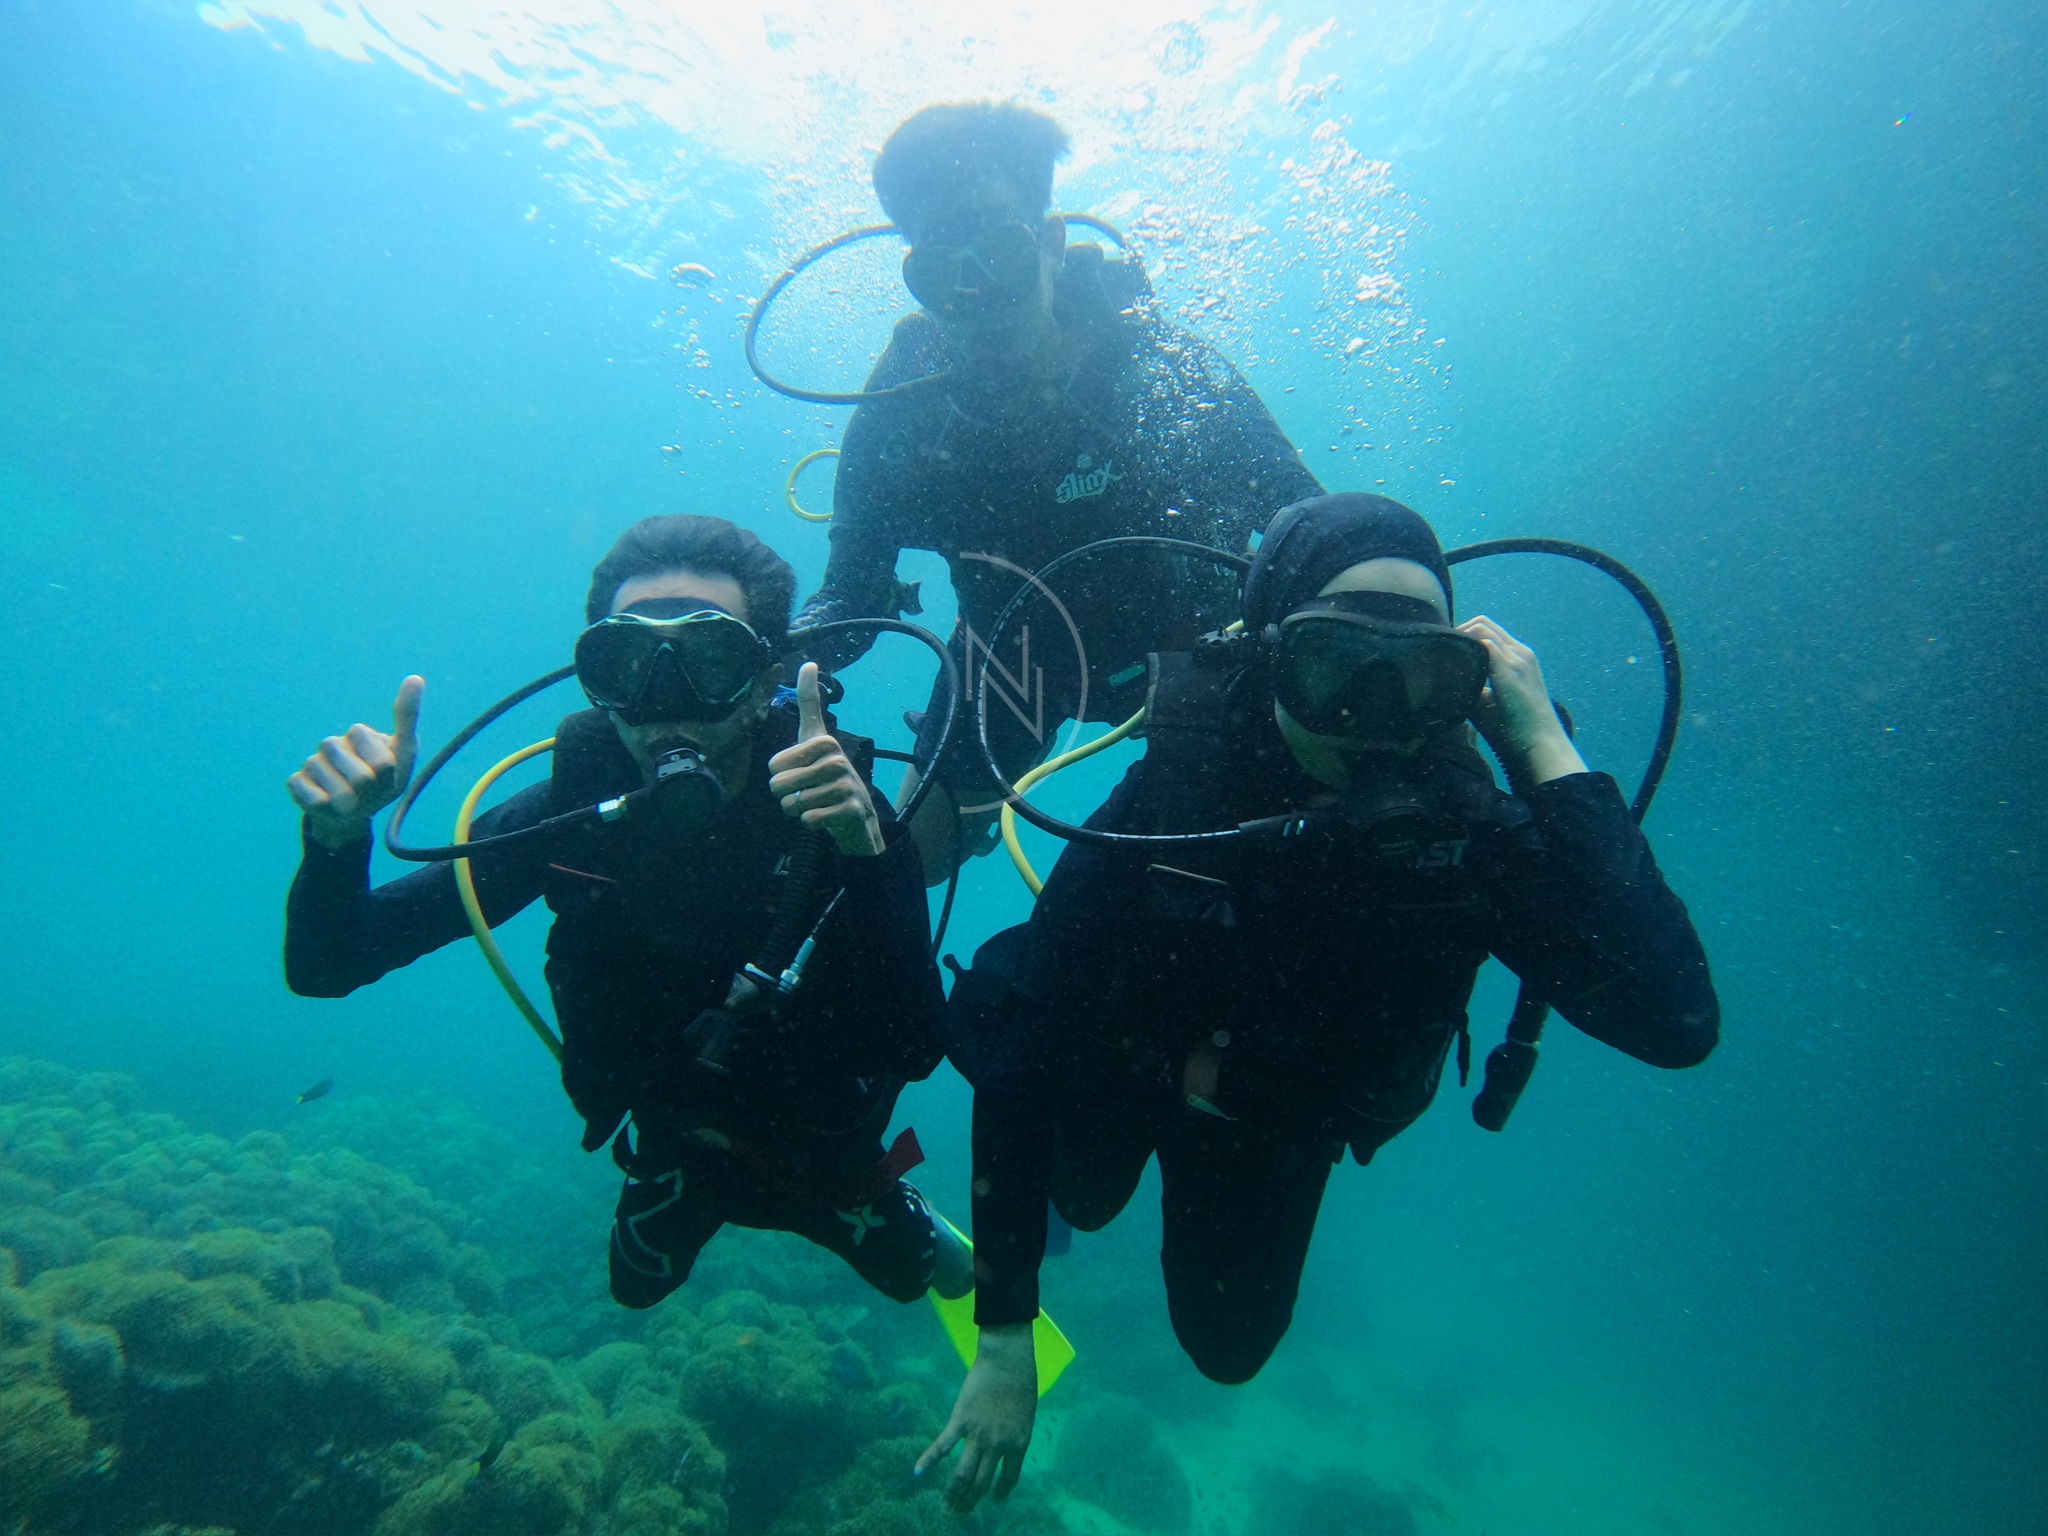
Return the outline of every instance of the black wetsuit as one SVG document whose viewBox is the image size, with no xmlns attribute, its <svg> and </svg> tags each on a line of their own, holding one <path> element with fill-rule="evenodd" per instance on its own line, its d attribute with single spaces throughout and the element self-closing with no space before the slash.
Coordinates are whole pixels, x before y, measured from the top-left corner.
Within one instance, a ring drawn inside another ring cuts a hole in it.
<svg viewBox="0 0 2048 1536">
<path fill-rule="evenodd" d="M 1239 554 L 1279 508 L 1322 489 L 1249 384 L 1215 348 L 1155 315 L 1142 272 L 1086 244 L 1071 248 L 1056 291 L 1055 315 L 1073 358 L 1060 377 L 1023 383 L 1012 373 L 967 367 L 918 390 L 860 405 L 845 432 L 835 478 L 830 555 L 822 588 L 803 606 L 798 625 L 896 613 L 910 599 L 894 575 L 901 548 L 931 549 L 947 559 L 962 621 L 952 641 L 974 684 L 985 652 L 976 648 L 1028 574 L 1087 542 L 1121 535 L 1167 535 Z M 1075 632 L 1087 659 L 1088 719 L 1124 719 L 1141 701 L 1145 654 L 1182 645 L 1235 615 L 1236 578 L 1225 568 L 1150 551 L 1093 556 L 1050 580 L 1067 614 L 1040 600 L 1025 604 L 998 638 L 991 683 L 990 740 L 1011 778 L 1038 757 L 1062 719 L 1082 710 Z M 877 390 L 954 368 L 942 327 L 922 311 L 902 319 L 866 387 Z M 991 789 L 977 751 L 959 736 L 940 775 L 964 806 Z M 820 649 L 825 665 L 845 665 L 871 642 L 862 636 Z M 938 745 L 936 712 L 918 749 L 927 761 Z"/>
<path fill-rule="evenodd" d="M 795 707 L 777 706 L 759 731 L 746 785 L 682 851 L 664 849 L 645 821 L 591 822 L 480 854 L 472 862 L 481 907 L 494 926 L 542 896 L 553 913 L 546 974 L 563 1037 L 562 1080 L 586 1125 L 586 1151 L 610 1140 L 626 1175 L 611 1244 L 611 1291 L 626 1306 L 650 1306 L 684 1282 L 697 1253 L 723 1223 L 796 1232 L 838 1253 L 877 1288 L 900 1301 L 916 1298 L 930 1281 L 934 1249 L 931 1216 L 901 1175 L 913 1142 L 885 1156 L 880 1140 L 903 1082 L 927 1076 L 939 1059 L 942 992 L 929 952 L 928 916 L 916 851 L 876 795 L 890 847 L 879 857 L 843 858 L 827 845 L 813 907 L 843 887 L 796 992 L 777 1007 L 773 1027 L 745 1033 L 728 1076 L 705 1072 L 682 1032 L 724 1000 L 735 972 L 757 956 L 791 884 L 791 858 L 804 834 L 766 791 L 766 758 L 794 741 Z M 308 837 L 287 905 L 287 983 L 300 995 L 340 996 L 469 933 L 450 864 L 439 863 L 371 890 L 368 842 L 332 852 Z M 561 722 L 551 780 L 523 790 L 475 820 L 475 838 L 506 832 L 639 788 L 643 777 L 606 715 L 592 709 Z M 850 757 L 866 772 L 864 742 L 841 735 Z"/>
<path fill-rule="evenodd" d="M 1607 774 L 1572 774 L 1511 797 L 1460 732 L 1371 786 L 1338 797 L 1304 776 L 1280 739 L 1262 671 L 1236 672 L 1217 730 L 1194 729 L 1163 706 L 1147 750 L 1089 826 L 1157 834 L 1225 828 L 1290 809 L 1318 809 L 1296 834 L 1133 852 L 1070 843 L 1047 881 L 1030 922 L 992 938 L 953 992 L 951 1055 L 973 1084 L 977 1320 L 1011 1324 L 1034 1316 L 1049 1200 L 1075 1228 L 1097 1229 L 1124 1207 L 1155 1150 L 1163 1182 L 1163 1268 L 1175 1332 L 1201 1371 L 1222 1382 L 1245 1381 L 1261 1367 L 1286 1329 L 1328 1171 L 1348 1143 L 1362 1163 L 1430 1104 L 1482 961 L 1495 955 L 1580 1030 L 1650 1064 L 1678 1068 L 1703 1060 L 1718 1039 L 1718 1007 L 1699 939 Z"/>
</svg>

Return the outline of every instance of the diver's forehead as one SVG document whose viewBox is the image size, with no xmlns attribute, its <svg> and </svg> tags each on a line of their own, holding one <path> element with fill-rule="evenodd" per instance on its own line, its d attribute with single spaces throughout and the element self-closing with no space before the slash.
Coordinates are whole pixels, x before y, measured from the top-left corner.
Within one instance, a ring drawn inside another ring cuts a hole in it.
<svg viewBox="0 0 2048 1536">
<path fill-rule="evenodd" d="M 637 604 L 659 599 L 701 601 L 721 609 L 744 621 L 748 620 L 744 592 L 737 579 L 728 574 L 678 569 L 631 577 L 620 585 L 612 600 L 611 613 L 618 614 Z"/>
<path fill-rule="evenodd" d="M 1397 557 L 1382 557 L 1356 563 L 1337 573 L 1317 593 L 1320 598 L 1346 592 L 1378 591 L 1416 598 L 1429 603 L 1448 617 L 1447 596 L 1435 573 L 1419 562 Z"/>
<path fill-rule="evenodd" d="M 919 215 L 913 234 L 924 239 L 941 233 L 970 237 L 992 223 L 1030 221 L 1038 216 L 1021 192 L 1008 177 L 993 172 L 956 187 L 946 195 L 933 199 Z"/>
</svg>

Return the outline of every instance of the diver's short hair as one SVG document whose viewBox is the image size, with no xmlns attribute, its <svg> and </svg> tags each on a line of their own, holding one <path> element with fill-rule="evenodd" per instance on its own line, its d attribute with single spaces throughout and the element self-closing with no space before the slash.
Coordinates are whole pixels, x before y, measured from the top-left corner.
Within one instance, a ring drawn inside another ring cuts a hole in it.
<svg viewBox="0 0 2048 1536">
<path fill-rule="evenodd" d="M 1020 212 L 1039 213 L 1050 207 L 1054 165 L 1069 152 L 1068 134 L 1049 116 L 1015 102 L 974 102 L 928 106 L 909 117 L 889 136 L 875 162 L 872 185 L 890 221 L 907 230 L 912 227 L 924 208 L 970 190 L 993 175 L 1009 181 L 1032 206 Z"/>
<path fill-rule="evenodd" d="M 586 606 L 586 622 L 594 624 L 608 616 L 620 587 L 634 578 L 678 570 L 732 577 L 743 591 L 749 625 L 772 645 L 779 647 L 787 637 L 795 591 L 795 574 L 791 566 L 753 533 L 719 517 L 679 514 L 644 518 L 627 529 L 593 570 Z"/>
</svg>

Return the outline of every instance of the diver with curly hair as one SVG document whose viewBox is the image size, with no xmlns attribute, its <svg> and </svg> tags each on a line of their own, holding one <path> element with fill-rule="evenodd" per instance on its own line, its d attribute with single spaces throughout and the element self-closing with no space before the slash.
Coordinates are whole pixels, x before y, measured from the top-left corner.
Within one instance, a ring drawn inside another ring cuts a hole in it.
<svg viewBox="0 0 2048 1536">
<path fill-rule="evenodd" d="M 925 107 L 893 131 L 875 163 L 872 182 L 883 208 L 908 241 L 903 280 L 921 309 L 899 321 L 866 391 L 844 434 L 834 487 L 830 555 L 822 587 L 801 609 L 799 625 L 899 612 L 916 599 L 895 577 L 902 548 L 933 550 L 947 559 L 961 619 L 952 641 L 973 685 L 984 664 L 1012 674 L 1017 698 L 989 710 L 996 757 L 1012 779 L 1040 757 L 1065 716 L 1120 720 L 1142 701 L 1144 657 L 1217 625 L 1235 595 L 1207 562 L 1142 556 L 1102 559 L 1053 583 L 1058 603 L 1035 601 L 1008 630 L 1021 650 L 984 658 L 974 648 L 1024 578 L 1067 550 L 1114 535 L 1168 535 L 1240 553 L 1274 508 L 1321 489 L 1251 386 L 1213 346 L 1159 316 L 1142 266 L 1089 242 L 1068 246 L 1066 223 L 1050 211 L 1054 165 L 1068 150 L 1066 133 L 1048 116 L 1018 104 L 978 102 Z M 1001 799 L 968 740 L 945 755 L 937 788 L 912 822 L 931 884 L 946 878 L 965 858 L 991 849 Z M 918 757 L 928 765 L 938 752 L 939 710 L 925 713 Z M 856 637 L 819 652 L 828 666 L 843 665 L 864 648 Z M 1068 635 L 1084 640 L 1086 676 Z"/>
<path fill-rule="evenodd" d="M 584 1123 L 586 1152 L 607 1143 L 625 1176 L 610 1240 L 610 1292 L 625 1307 L 650 1307 L 682 1285 L 703 1247 L 724 1223 L 797 1233 L 838 1254 L 875 1288 L 900 1301 L 972 1288 L 966 1249 L 901 1176 L 921 1155 L 908 1133 L 885 1153 L 880 1140 L 904 1082 L 926 1077 L 940 1061 L 942 1000 L 915 846 L 870 784 L 871 742 L 838 730 L 824 706 L 816 664 L 802 666 L 794 691 L 778 687 L 795 583 L 791 567 L 752 534 L 720 518 L 670 515 L 636 523 L 593 570 L 575 673 L 593 707 L 560 722 L 549 779 L 517 792 L 475 821 L 478 843 L 651 787 L 651 813 L 611 822 L 591 816 L 479 851 L 470 860 L 483 917 L 494 926 L 541 897 L 552 911 L 546 974 L 562 1033 L 562 1082 Z M 324 741 L 287 783 L 303 815 L 303 857 L 287 905 L 285 977 L 299 995 L 337 998 L 471 932 L 451 862 L 369 886 L 371 820 L 412 778 L 422 678 L 401 684 L 390 733 L 362 724 Z M 814 938 L 799 988 L 740 1009 L 749 962 L 786 915 Z"/>
</svg>

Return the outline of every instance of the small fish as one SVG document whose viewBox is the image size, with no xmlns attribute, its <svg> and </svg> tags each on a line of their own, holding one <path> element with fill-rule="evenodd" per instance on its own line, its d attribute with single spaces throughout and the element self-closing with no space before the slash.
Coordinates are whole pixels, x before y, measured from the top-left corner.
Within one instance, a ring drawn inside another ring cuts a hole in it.
<svg viewBox="0 0 2048 1536">
<path fill-rule="evenodd" d="M 695 288 L 701 288 L 716 280 L 716 275 L 706 266 L 695 263 L 682 263 L 672 268 L 669 275 L 674 282 L 681 286 Z"/>
<path fill-rule="evenodd" d="M 501 1433 L 496 1435 L 488 1447 L 475 1459 L 477 1475 L 482 1476 L 488 1474 L 502 1453 L 507 1443 L 506 1437 Z"/>
<path fill-rule="evenodd" d="M 298 1106 L 327 1096 L 335 1086 L 333 1078 L 324 1078 L 298 1095 L 295 1102 Z"/>
</svg>

